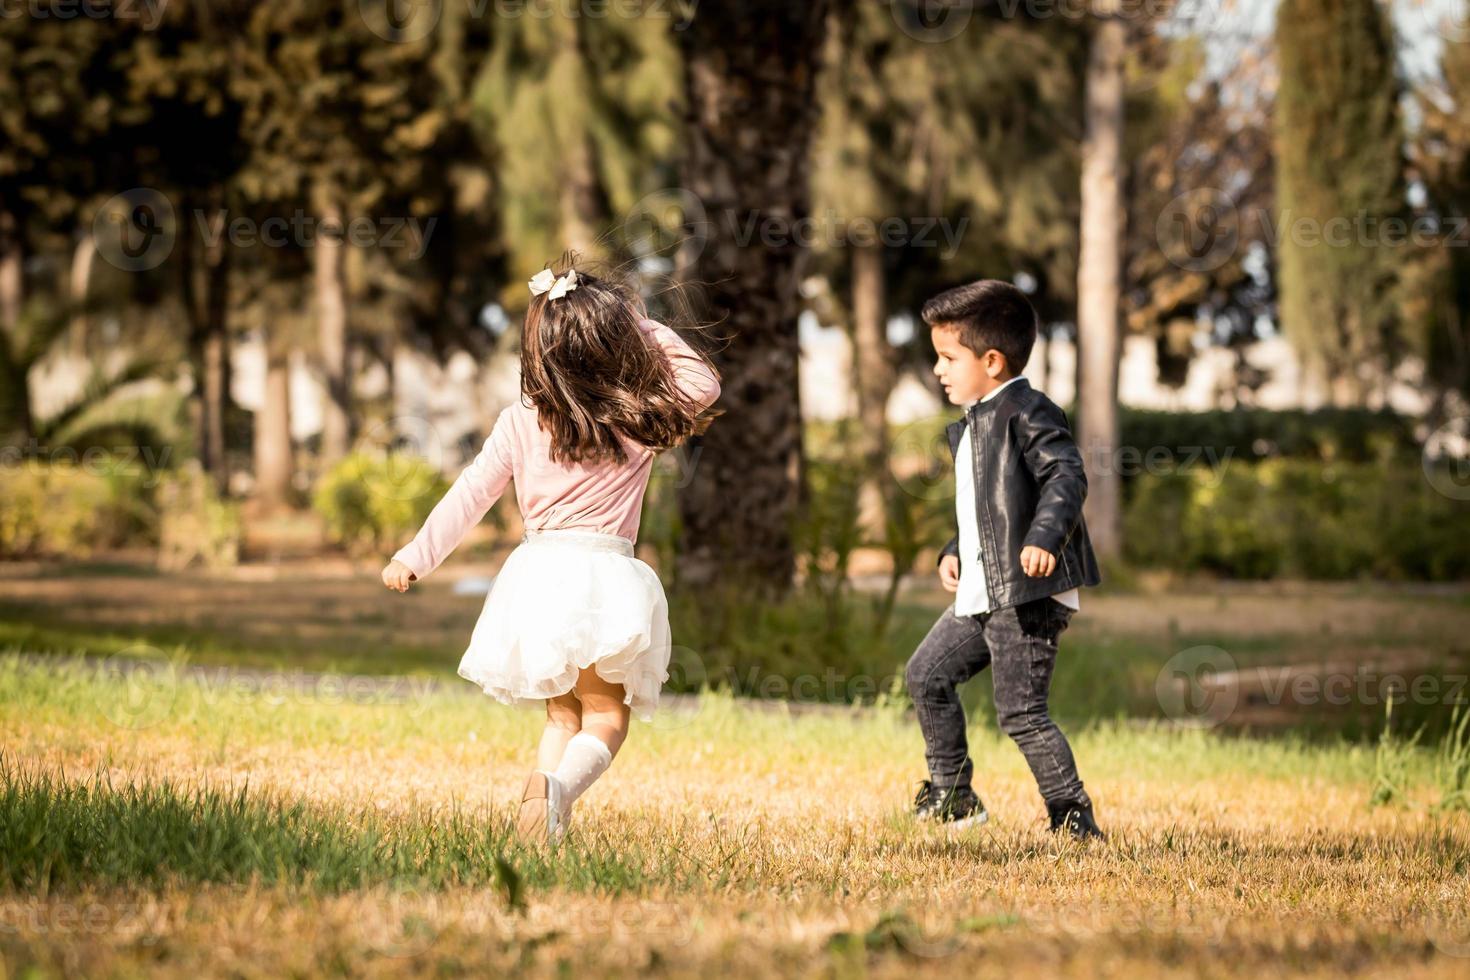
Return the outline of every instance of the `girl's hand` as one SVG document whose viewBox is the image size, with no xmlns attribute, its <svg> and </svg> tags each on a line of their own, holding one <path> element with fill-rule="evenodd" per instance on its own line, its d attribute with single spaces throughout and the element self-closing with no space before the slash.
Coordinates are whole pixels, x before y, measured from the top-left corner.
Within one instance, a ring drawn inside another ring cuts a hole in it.
<svg viewBox="0 0 1470 980">
<path fill-rule="evenodd" d="M 406 565 L 396 560 L 391 560 L 382 572 L 382 579 L 386 587 L 401 592 L 406 592 L 410 583 L 417 580 L 417 576 Z"/>
<path fill-rule="evenodd" d="M 949 592 L 956 592 L 959 584 L 959 558 L 954 555 L 945 555 L 941 561 L 939 567 L 939 574 L 942 586 Z"/>
<path fill-rule="evenodd" d="M 1054 555 L 1037 546 L 1028 546 L 1022 549 L 1020 557 L 1020 564 L 1027 575 L 1033 577 L 1045 577 L 1051 575 L 1056 567 L 1056 559 Z"/>
</svg>

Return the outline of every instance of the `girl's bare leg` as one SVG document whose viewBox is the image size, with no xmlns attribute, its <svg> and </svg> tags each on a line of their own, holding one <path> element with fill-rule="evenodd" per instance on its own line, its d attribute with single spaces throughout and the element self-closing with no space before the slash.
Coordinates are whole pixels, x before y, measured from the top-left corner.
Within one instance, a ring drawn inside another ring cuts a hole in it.
<svg viewBox="0 0 1470 980">
<path fill-rule="evenodd" d="M 575 690 L 580 703 L 579 730 L 574 732 L 563 726 L 570 724 L 570 710 L 553 715 L 552 701 L 548 701 L 548 721 L 542 744 L 544 755 L 538 756 L 538 768 L 529 778 L 523 797 L 519 826 L 523 836 L 538 837 L 544 833 L 557 838 L 570 818 L 573 804 L 608 767 L 627 735 L 630 711 L 623 701 L 624 686 L 605 682 L 591 667 L 580 671 Z M 553 745 L 559 757 L 554 768 L 545 764 Z"/>
<path fill-rule="evenodd" d="M 567 744 L 582 728 L 582 705 L 572 691 L 564 695 L 546 700 L 547 721 L 538 747 L 536 769 L 552 773 L 559 764 Z"/>
<path fill-rule="evenodd" d="M 546 700 L 547 721 L 538 747 L 536 767 L 528 777 L 523 793 L 517 824 L 519 833 L 528 839 L 543 839 L 550 831 L 554 833 L 559 830 L 555 823 L 558 800 L 553 794 L 552 774 L 559 766 L 568 746 L 581 730 L 581 704 L 572 691 L 559 697 Z"/>
<path fill-rule="evenodd" d="M 625 691 L 623 685 L 609 683 L 598 675 L 592 666 L 580 671 L 575 689 L 581 700 L 581 731 L 593 735 L 605 744 L 610 754 L 616 755 L 628 733 L 631 708 L 624 703 Z"/>
</svg>

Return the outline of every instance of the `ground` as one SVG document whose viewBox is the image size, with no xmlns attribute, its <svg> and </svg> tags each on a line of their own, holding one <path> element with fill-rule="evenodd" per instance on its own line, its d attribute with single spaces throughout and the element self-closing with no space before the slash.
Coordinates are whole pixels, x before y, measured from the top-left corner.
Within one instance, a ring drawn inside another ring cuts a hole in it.
<svg viewBox="0 0 1470 980">
<path fill-rule="evenodd" d="M 319 678 L 299 688 L 183 678 L 164 668 L 123 674 L 52 654 L 49 658 L 0 657 L 0 976 L 482 976 L 508 973 L 602 975 L 1045 975 L 1470 976 L 1470 816 L 1445 802 L 1445 764 L 1432 745 L 1384 754 L 1373 740 L 1179 726 L 1160 716 L 1069 721 L 1080 764 L 1110 843 L 1083 847 L 1052 837 L 1020 754 L 980 715 L 972 730 L 978 789 L 994 817 L 989 825 L 954 836 L 912 824 L 904 812 L 923 773 L 921 739 L 902 703 L 812 713 L 761 710 L 712 694 L 635 728 L 612 769 L 579 804 L 570 839 L 554 852 L 526 848 L 509 837 L 511 810 L 532 754 L 538 719 L 453 687 L 356 685 Z M 291 657 L 317 643 L 365 659 L 374 643 L 426 678 L 451 668 L 468 601 L 443 585 L 402 604 L 353 582 L 183 580 L 75 570 L 7 579 L 0 626 L 16 654 L 20 635 L 99 647 L 158 630 L 214 643 L 215 657 Z M 1464 650 L 1465 593 L 1291 585 L 1087 596 L 1076 649 L 1166 650 L 1171 628 L 1179 644 L 1214 639 L 1247 662 Z M 1383 806 L 1369 806 L 1387 768 L 1399 792 Z M 407 618 L 430 625 L 415 654 Z M 936 610 L 942 597 L 919 592 L 910 601 Z"/>
</svg>

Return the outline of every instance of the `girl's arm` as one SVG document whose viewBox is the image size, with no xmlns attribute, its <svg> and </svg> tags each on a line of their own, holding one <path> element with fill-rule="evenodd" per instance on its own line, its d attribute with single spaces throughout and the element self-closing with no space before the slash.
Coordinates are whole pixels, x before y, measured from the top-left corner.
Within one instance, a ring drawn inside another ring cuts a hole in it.
<svg viewBox="0 0 1470 980">
<path fill-rule="evenodd" d="M 510 406 L 501 412 L 489 436 L 475 459 L 463 469 L 444 497 L 438 502 L 413 540 L 393 555 L 393 559 L 404 564 L 421 580 L 434 570 L 456 548 L 470 528 L 478 523 L 503 492 L 513 473 L 514 444 Z"/>
<path fill-rule="evenodd" d="M 683 395 L 696 403 L 702 411 L 718 398 L 721 391 L 719 380 L 704 360 L 671 328 L 655 320 L 645 319 L 639 323 L 646 335 L 654 340 L 669 359 L 673 368 L 676 386 Z"/>
</svg>

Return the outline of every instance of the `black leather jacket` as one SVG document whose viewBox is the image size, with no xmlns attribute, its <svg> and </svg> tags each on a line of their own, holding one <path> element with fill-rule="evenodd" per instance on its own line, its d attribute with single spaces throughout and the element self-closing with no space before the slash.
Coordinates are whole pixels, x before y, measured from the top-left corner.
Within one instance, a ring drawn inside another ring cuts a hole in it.
<svg viewBox="0 0 1470 980">
<path fill-rule="evenodd" d="M 995 611 L 1077 587 L 1098 585 L 1101 577 L 1081 512 L 1088 487 L 1083 462 L 1062 410 L 1022 376 L 989 400 L 971 404 L 963 418 L 945 427 L 951 455 L 955 457 L 966 424 L 970 425 L 977 518 L 990 610 Z M 1049 577 L 1027 577 L 1020 565 L 1020 551 L 1033 544 L 1056 556 L 1056 567 Z M 941 550 L 940 556 L 955 554 L 962 562 L 975 556 L 959 555 L 958 535 Z"/>
</svg>

